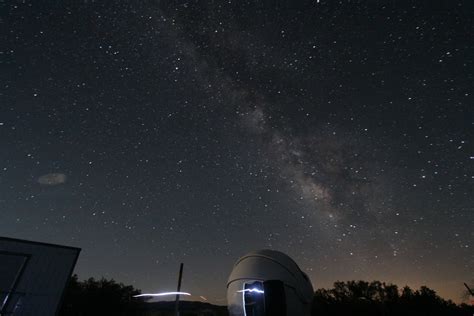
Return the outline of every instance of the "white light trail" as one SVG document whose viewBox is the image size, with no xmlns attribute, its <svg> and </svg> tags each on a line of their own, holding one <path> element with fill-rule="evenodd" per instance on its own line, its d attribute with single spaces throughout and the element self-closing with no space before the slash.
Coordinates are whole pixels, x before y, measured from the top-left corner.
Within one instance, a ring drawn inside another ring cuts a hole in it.
<svg viewBox="0 0 474 316">
<path fill-rule="evenodd" d="M 139 297 L 156 297 L 174 295 L 182 295 L 191 296 L 191 294 L 186 292 L 165 292 L 161 293 L 148 293 L 132 296 L 136 298 Z"/>
<path fill-rule="evenodd" d="M 263 294 L 264 292 L 265 291 L 255 288 L 251 288 L 253 289 L 248 289 L 237 291 L 238 292 L 242 293 L 246 292 L 255 293 L 253 292 Z"/>
</svg>

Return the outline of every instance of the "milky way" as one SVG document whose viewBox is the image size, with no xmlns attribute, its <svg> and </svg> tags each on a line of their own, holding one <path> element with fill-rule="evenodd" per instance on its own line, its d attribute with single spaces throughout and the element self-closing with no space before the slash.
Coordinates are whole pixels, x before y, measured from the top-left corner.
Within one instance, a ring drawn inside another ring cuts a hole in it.
<svg viewBox="0 0 474 316">
<path fill-rule="evenodd" d="M 7 4 L 2 12 L 2 52 L 0 127 L 0 235 L 76 246 L 83 248 L 76 270 L 80 278 L 105 276 L 137 287 L 148 293 L 175 291 L 178 263 L 185 262 L 183 290 L 224 305 L 226 279 L 236 258 L 258 248 L 273 248 L 290 254 L 309 275 L 315 288 L 330 286 L 335 280 L 372 279 L 417 287 L 425 283 L 445 297 L 461 301 L 464 281 L 472 279 L 474 263 L 472 240 L 474 236 L 472 122 L 473 40 L 472 4 L 467 0 L 440 4 L 315 1 L 303 7 L 287 3 L 195 2 L 172 4 L 165 1 L 117 1 L 108 5 L 95 1 L 75 2 L 27 1 Z"/>
</svg>

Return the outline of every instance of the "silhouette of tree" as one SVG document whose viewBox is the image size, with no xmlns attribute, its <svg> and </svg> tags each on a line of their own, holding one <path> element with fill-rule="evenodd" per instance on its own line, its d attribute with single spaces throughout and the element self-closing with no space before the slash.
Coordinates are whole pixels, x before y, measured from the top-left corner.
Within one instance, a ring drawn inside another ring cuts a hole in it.
<svg viewBox="0 0 474 316">
<path fill-rule="evenodd" d="M 77 275 L 73 275 L 65 292 L 64 300 L 59 314 L 71 316 L 94 315 L 131 315 L 139 309 L 139 302 L 132 299 L 133 295 L 141 294 L 139 290 L 133 288 L 133 286 L 126 286 L 113 280 L 102 279 L 98 280 L 91 278 L 81 282 L 78 279 Z"/>
<path fill-rule="evenodd" d="M 320 289 L 315 292 L 312 310 L 312 315 L 317 316 L 355 315 L 380 316 L 402 315 L 415 316 L 423 315 L 430 316 L 445 315 L 462 316 L 472 316 L 474 312 L 474 307 L 463 304 L 458 306 L 451 301 L 443 299 L 437 295 L 435 291 L 423 285 L 419 290 L 415 291 L 406 286 L 400 291 L 396 285 L 383 283 L 378 281 L 374 281 L 369 283 L 365 281 L 355 281 L 341 282 L 339 281 L 334 283 L 333 289 Z"/>
</svg>

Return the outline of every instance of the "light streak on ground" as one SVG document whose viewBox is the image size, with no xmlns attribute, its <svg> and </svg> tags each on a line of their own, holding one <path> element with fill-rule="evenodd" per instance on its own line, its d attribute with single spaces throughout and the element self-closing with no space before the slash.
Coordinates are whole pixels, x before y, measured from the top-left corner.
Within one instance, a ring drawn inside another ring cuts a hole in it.
<svg viewBox="0 0 474 316">
<path fill-rule="evenodd" d="M 172 295 L 182 295 L 191 296 L 191 294 L 186 292 L 165 292 L 161 293 L 148 293 L 132 296 L 135 297 L 156 297 Z"/>
</svg>

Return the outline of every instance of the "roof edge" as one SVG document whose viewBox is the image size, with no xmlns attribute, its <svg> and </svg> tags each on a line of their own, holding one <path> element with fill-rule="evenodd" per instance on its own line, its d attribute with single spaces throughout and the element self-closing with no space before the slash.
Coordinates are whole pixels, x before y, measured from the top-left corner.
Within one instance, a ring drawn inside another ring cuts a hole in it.
<svg viewBox="0 0 474 316">
<path fill-rule="evenodd" d="M 80 252 L 82 249 L 78 247 L 75 247 L 62 245 L 50 243 L 35 241 L 21 239 L 9 237 L 6 237 L 0 236 L 0 241 L 4 240 L 7 241 L 18 242 L 22 243 L 38 245 L 52 247 L 60 248 L 65 249 L 76 250 Z"/>
</svg>

